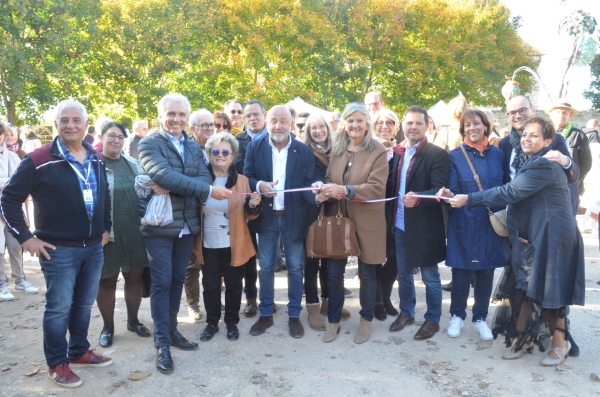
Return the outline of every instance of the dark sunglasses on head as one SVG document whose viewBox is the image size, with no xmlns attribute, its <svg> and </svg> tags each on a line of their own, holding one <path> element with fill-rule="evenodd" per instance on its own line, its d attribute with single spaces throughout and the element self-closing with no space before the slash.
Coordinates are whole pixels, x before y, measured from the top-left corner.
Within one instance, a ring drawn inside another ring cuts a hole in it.
<svg viewBox="0 0 600 397">
<path fill-rule="evenodd" d="M 232 115 L 236 113 L 237 111 L 237 114 L 241 115 L 243 112 L 243 110 L 237 110 L 233 109 L 230 111 Z"/>
<path fill-rule="evenodd" d="M 227 124 L 214 123 L 214 126 L 219 129 L 222 127 L 224 129 L 229 129 L 229 125 Z"/>
<path fill-rule="evenodd" d="M 218 149 L 213 149 L 212 152 L 213 156 L 217 157 L 218 156 L 221 154 L 225 157 L 228 157 L 230 153 L 230 151 L 226 149 L 224 149 L 221 151 Z"/>
</svg>

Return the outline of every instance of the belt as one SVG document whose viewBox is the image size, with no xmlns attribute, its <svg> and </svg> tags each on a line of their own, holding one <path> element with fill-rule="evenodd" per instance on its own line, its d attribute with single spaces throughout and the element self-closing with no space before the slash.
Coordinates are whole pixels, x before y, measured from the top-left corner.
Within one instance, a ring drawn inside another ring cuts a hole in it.
<svg viewBox="0 0 600 397">
<path fill-rule="evenodd" d="M 284 210 L 273 210 L 272 213 L 273 216 L 284 216 L 285 212 Z"/>
</svg>

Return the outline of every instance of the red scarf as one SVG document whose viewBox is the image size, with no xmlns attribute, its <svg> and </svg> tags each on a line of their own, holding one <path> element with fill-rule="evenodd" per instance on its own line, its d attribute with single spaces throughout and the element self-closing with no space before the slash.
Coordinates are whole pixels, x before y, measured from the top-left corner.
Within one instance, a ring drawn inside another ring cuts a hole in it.
<svg viewBox="0 0 600 397">
<path fill-rule="evenodd" d="M 488 148 L 489 142 L 488 138 L 485 134 L 482 143 L 480 144 L 476 144 L 470 141 L 466 135 L 465 136 L 463 142 L 468 146 L 473 148 L 479 152 L 482 153 Z"/>
<path fill-rule="evenodd" d="M 14 145 L 7 145 L 7 149 L 12 152 L 16 152 L 15 153 L 19 151 L 20 147 L 17 141 Z"/>
</svg>

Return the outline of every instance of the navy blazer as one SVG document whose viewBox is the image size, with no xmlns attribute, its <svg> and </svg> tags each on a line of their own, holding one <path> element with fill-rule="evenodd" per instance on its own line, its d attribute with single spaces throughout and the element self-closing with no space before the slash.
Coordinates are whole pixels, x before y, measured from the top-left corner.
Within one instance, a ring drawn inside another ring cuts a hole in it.
<svg viewBox="0 0 600 397">
<path fill-rule="evenodd" d="M 569 185 L 573 214 L 576 215 L 579 200 L 578 183 L 580 172 L 579 168 L 576 163 L 572 160 L 567 143 L 562 135 L 557 134 L 551 145 L 549 150 L 557 150 L 571 159 L 571 166 L 567 169 L 563 168 L 566 174 Z M 504 153 L 504 174 L 503 183 L 505 184 L 511 182 L 510 173 L 510 160 L 513 148 L 509 141 L 510 134 L 500 140 L 499 147 Z"/>
<path fill-rule="evenodd" d="M 290 136 L 292 142 L 288 150 L 288 155 L 286 163 L 286 173 L 285 186 L 276 186 L 277 190 L 308 187 L 315 182 L 314 176 L 315 172 L 315 160 L 312 149 Z M 255 189 L 256 185 L 259 181 L 273 182 L 273 159 L 272 148 L 269 143 L 270 137 L 267 133 L 257 137 L 248 144 L 244 165 L 244 175 L 248 177 L 251 189 Z M 311 191 L 303 192 L 285 193 L 284 200 L 285 211 L 284 215 L 288 232 L 293 242 L 303 241 L 306 237 L 311 222 L 306 215 L 307 206 L 317 206 L 314 195 Z M 269 231 L 268 227 L 272 216 L 273 206 L 273 198 L 263 197 L 263 209 L 256 221 L 258 225 L 258 233 L 264 233 Z"/>
</svg>

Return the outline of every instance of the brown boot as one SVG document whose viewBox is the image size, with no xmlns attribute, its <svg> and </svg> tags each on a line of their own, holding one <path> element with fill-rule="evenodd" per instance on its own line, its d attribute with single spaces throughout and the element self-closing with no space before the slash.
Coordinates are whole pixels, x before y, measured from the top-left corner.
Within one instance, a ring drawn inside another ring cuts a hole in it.
<svg viewBox="0 0 600 397">
<path fill-rule="evenodd" d="M 371 330 L 372 322 L 365 320 L 361 315 L 359 327 L 354 339 L 355 344 L 360 344 L 364 343 L 369 340 Z"/>
<path fill-rule="evenodd" d="M 349 319 L 351 315 L 349 311 L 343 308 L 341 314 L 341 320 L 344 321 L 348 320 Z"/>
<path fill-rule="evenodd" d="M 273 326 L 273 316 L 268 316 L 270 317 L 259 317 L 259 318 L 252 326 L 250 330 L 250 334 L 253 336 L 256 336 L 264 334 L 269 327 Z"/>
<path fill-rule="evenodd" d="M 328 315 L 328 307 L 329 299 L 322 299 L 321 303 L 320 314 L 326 316 Z"/>
<path fill-rule="evenodd" d="M 257 300 L 255 299 L 249 299 L 245 308 L 244 309 L 243 314 L 247 317 L 254 317 L 257 313 Z"/>
<path fill-rule="evenodd" d="M 308 319 L 309 327 L 314 330 L 319 331 L 325 330 L 325 324 L 323 319 L 320 313 L 320 306 L 317 302 L 317 304 L 306 304 L 306 308 L 308 313 Z"/>
<path fill-rule="evenodd" d="M 338 334 L 340 333 L 341 327 L 341 323 L 329 323 L 329 327 L 323 337 L 323 342 L 327 343 L 331 342 L 336 339 Z"/>
</svg>

